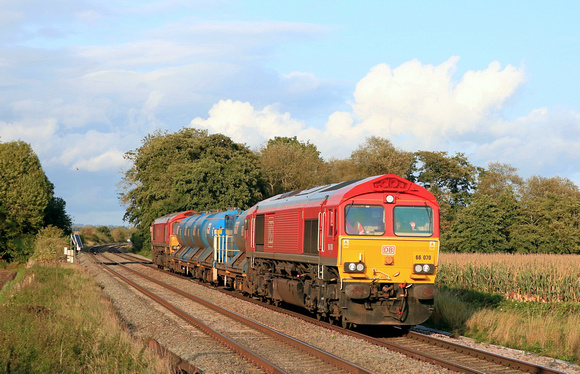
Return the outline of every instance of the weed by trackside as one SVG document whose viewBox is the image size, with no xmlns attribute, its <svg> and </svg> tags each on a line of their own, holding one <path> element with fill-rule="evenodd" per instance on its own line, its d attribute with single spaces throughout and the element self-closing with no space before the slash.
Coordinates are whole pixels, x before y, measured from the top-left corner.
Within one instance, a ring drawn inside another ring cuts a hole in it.
<svg viewBox="0 0 580 374">
<path fill-rule="evenodd" d="M 29 373 L 51 372 L 84 373 L 167 373 L 169 366 L 144 348 L 144 343 L 135 340 L 124 330 L 112 306 L 102 295 L 96 283 L 79 268 L 71 265 L 44 266 L 36 265 L 28 269 L 20 269 L 21 275 L 0 292 L 0 314 L 2 318 L 0 322 L 0 372 Z"/>
</svg>

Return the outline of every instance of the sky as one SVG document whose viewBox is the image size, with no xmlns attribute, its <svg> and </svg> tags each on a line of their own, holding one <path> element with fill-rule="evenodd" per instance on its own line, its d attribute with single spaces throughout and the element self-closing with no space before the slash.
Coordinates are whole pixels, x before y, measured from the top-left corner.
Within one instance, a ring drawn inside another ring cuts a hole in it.
<svg viewBox="0 0 580 374">
<path fill-rule="evenodd" d="M 464 153 L 473 165 L 487 167 L 489 162 L 505 163 L 517 168 L 520 176 L 564 177 L 580 185 L 580 1 L 344 1 L 124 0 L 112 1 L 65 0 L 0 0 L 0 142 L 22 140 L 32 145 L 55 189 L 55 195 L 64 199 L 74 224 L 124 225 L 119 182 L 130 165 L 122 155 L 141 146 L 144 137 L 159 129 L 175 132 L 187 126 L 224 134 L 256 151 L 274 136 L 293 136 L 316 145 L 324 159 L 347 157 L 371 135 L 388 139 L 399 149 L 412 152 L 422 150 Z"/>
</svg>

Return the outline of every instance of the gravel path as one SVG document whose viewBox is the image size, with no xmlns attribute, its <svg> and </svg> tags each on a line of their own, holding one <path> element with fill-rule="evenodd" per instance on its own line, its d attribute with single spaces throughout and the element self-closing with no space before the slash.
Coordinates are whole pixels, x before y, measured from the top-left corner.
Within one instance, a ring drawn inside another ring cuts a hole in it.
<svg viewBox="0 0 580 374">
<path fill-rule="evenodd" d="M 80 263 L 93 275 L 131 330 L 137 337 L 154 338 L 166 347 L 202 370 L 206 373 L 251 373 L 259 371 L 207 336 L 184 322 L 122 282 L 114 279 L 111 275 L 92 262 L 89 256 L 81 252 L 79 257 Z M 403 355 L 364 342 L 359 339 L 343 335 L 308 323 L 223 294 L 196 284 L 186 279 L 178 279 L 169 275 L 163 275 L 156 271 L 137 264 L 129 265 L 157 279 L 274 328 L 279 331 L 345 359 L 376 373 L 449 373 L 450 371 L 436 366 L 410 359 Z M 580 368 L 545 358 L 499 347 L 478 344 L 466 338 L 461 343 L 545 366 L 554 367 L 565 372 L 580 374 Z"/>
</svg>

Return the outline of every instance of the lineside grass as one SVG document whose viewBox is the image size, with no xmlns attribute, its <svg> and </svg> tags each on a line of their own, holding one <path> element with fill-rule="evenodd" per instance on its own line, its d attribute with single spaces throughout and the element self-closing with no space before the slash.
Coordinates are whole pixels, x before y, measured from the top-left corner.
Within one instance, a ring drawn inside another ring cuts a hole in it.
<svg viewBox="0 0 580 374">
<path fill-rule="evenodd" d="M 66 265 L 48 266 L 36 265 L 28 269 L 21 268 L 15 280 L 7 284 L 0 292 L 0 373 L 169 373 L 170 369 L 168 362 L 153 355 L 145 346 L 143 342 L 133 339 L 123 327 L 111 304 L 102 295 L 98 286 L 80 267 Z"/>
<path fill-rule="evenodd" d="M 450 254 L 442 253 L 437 281 L 441 292 L 435 303 L 435 312 L 427 325 L 471 337 L 483 342 L 507 346 L 573 362 L 580 364 L 580 256 L 554 255 L 462 254 Z"/>
</svg>

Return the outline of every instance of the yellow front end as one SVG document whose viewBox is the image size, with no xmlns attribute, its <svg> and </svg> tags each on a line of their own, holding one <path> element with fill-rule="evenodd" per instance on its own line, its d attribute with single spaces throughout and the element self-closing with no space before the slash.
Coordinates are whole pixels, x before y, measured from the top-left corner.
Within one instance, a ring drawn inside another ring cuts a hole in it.
<svg viewBox="0 0 580 374">
<path fill-rule="evenodd" d="M 174 256 L 177 251 L 181 249 L 181 247 L 179 243 L 176 235 L 171 234 L 169 237 L 169 246 L 166 250 L 167 266 L 176 271 L 180 271 L 183 268 L 184 264 L 182 261 L 180 261 Z"/>
<path fill-rule="evenodd" d="M 345 236 L 340 238 L 338 265 L 341 280 L 340 287 L 341 291 L 340 302 L 344 320 L 351 323 L 361 324 L 414 325 L 422 323 L 431 315 L 437 290 L 434 284 L 438 264 L 439 240 L 432 237 L 375 237 Z"/>
<path fill-rule="evenodd" d="M 397 237 L 393 238 L 359 237 L 340 237 L 340 250 L 338 258 L 338 268 L 343 282 L 361 281 L 366 282 L 377 281 L 375 280 L 400 283 L 434 283 L 438 264 L 439 240 L 431 238 L 403 238 Z M 349 263 L 364 264 L 364 272 L 351 272 L 343 266 Z M 413 269 L 418 265 L 422 265 L 421 271 L 417 272 Z M 427 272 L 423 271 L 424 265 L 431 265 Z M 432 266 L 433 272 L 429 271 Z"/>
<path fill-rule="evenodd" d="M 172 256 L 180 247 L 180 246 L 176 235 L 170 235 L 169 246 L 169 252 Z"/>
</svg>

